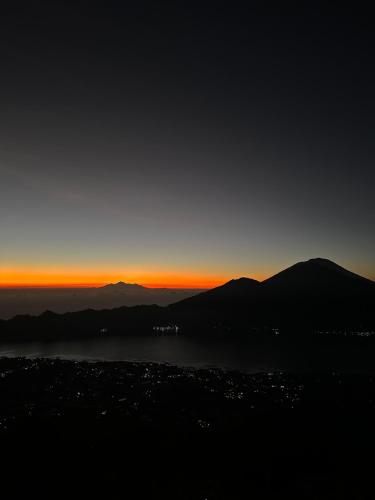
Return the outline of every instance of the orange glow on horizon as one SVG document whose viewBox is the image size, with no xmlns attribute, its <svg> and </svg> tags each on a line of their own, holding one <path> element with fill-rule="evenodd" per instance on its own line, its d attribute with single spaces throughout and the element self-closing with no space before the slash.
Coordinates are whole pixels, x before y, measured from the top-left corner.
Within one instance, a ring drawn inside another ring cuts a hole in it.
<svg viewBox="0 0 375 500">
<path fill-rule="evenodd" d="M 97 271 L 99 268 L 85 269 L 69 267 L 65 268 L 55 268 L 45 266 L 38 268 L 24 267 L 0 268 L 0 289 L 9 288 L 78 288 L 101 287 L 108 284 L 121 281 L 132 284 L 136 283 L 149 288 L 186 288 L 207 289 L 219 286 L 232 279 L 244 276 L 262 281 L 272 274 L 258 273 L 244 274 L 240 275 L 219 273 L 201 273 L 185 270 L 180 272 L 161 269 L 153 270 L 125 269 L 117 268 Z M 368 278 L 374 280 L 374 276 Z"/>
<path fill-rule="evenodd" d="M 47 282 L 43 283 L 35 282 L 18 282 L 16 283 L 0 282 L 0 289 L 48 288 L 93 288 L 102 287 L 109 284 L 114 283 L 114 282 L 104 281 L 106 282 L 88 282 L 84 283 L 70 282 L 66 283 L 54 282 L 51 283 Z M 151 282 L 153 283 L 127 281 L 124 283 L 141 285 L 147 288 L 179 288 L 184 289 L 186 288 L 203 289 L 213 288 L 224 283 L 224 281 L 195 282 L 166 282 L 162 278 L 160 282 Z M 124 281 L 124 280 L 118 278 L 115 282 Z"/>
<path fill-rule="evenodd" d="M 110 283 L 115 283 L 121 281 L 128 283 L 136 283 L 151 288 L 199 288 L 206 289 L 218 286 L 237 276 L 217 274 L 198 273 L 194 271 L 170 271 L 161 269 L 148 271 L 132 269 L 128 270 L 116 269 L 110 269 L 101 271 L 97 269 L 61 268 L 49 268 L 45 266 L 38 268 L 16 268 L 0 269 L 0 288 L 69 288 L 100 287 Z M 252 275 L 253 279 L 264 279 L 264 277 Z"/>
</svg>

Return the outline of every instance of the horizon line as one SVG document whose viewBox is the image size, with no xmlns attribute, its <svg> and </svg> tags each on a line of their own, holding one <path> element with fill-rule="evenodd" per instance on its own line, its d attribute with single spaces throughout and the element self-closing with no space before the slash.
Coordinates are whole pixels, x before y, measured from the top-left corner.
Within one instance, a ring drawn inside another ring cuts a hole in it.
<svg viewBox="0 0 375 500">
<path fill-rule="evenodd" d="M 224 284 L 233 279 L 244 277 L 261 282 L 294 265 L 292 264 L 278 271 L 273 270 L 269 273 L 261 272 L 255 272 L 250 275 L 246 273 L 239 275 L 234 273 L 202 274 L 186 271 L 178 272 L 161 272 L 127 269 L 118 274 L 115 269 L 107 269 L 98 272 L 98 269 L 84 270 L 75 268 L 67 269 L 56 267 L 51 267 L 35 269 L 24 266 L 20 268 L 13 267 L 2 269 L 3 281 L 0 280 L 0 289 L 49 289 L 100 288 L 110 284 L 121 282 L 129 284 L 136 284 L 153 289 L 162 288 L 207 290 Z M 350 271 L 375 282 L 375 274 L 357 269 Z M 305 260 L 296 263 L 306 262 Z M 311 258 L 307 260 L 317 260 Z"/>
</svg>

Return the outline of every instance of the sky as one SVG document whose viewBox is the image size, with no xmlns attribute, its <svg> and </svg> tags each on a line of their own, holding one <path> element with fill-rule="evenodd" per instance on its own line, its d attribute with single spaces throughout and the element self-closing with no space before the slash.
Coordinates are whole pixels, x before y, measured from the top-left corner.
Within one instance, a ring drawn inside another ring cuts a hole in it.
<svg viewBox="0 0 375 500">
<path fill-rule="evenodd" d="M 330 10 L 324 3 L 312 2 L 288 9 L 284 2 L 184 2 L 78 2 L 61 1 L 4 2 L 0 24 L 0 286 L 31 284 L 47 285 L 100 284 L 122 280 L 156 286 L 190 286 L 209 287 L 240 276 L 263 279 L 298 261 L 321 256 L 375 280 L 374 127 L 374 35 L 370 13 L 338 5 Z"/>
</svg>

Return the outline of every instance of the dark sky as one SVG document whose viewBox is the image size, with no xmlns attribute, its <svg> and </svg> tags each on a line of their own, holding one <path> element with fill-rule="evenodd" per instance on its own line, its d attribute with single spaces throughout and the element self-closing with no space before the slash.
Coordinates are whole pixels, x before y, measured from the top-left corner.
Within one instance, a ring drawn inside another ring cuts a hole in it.
<svg viewBox="0 0 375 500">
<path fill-rule="evenodd" d="M 254 2 L 170 2 L 98 2 L 14 1 L 2 3 L 0 26 L 0 228 L 1 232 L 0 261 L 4 281 L 20 281 L 26 269 L 36 276 L 55 272 L 79 276 L 117 274 L 119 279 L 183 282 L 189 274 L 200 283 L 243 275 L 264 277 L 299 260 L 322 256 L 375 279 L 374 141 L 374 21 L 368 12 L 344 8 L 338 3 L 332 10 L 316 1 L 288 9 L 284 3 Z"/>
</svg>

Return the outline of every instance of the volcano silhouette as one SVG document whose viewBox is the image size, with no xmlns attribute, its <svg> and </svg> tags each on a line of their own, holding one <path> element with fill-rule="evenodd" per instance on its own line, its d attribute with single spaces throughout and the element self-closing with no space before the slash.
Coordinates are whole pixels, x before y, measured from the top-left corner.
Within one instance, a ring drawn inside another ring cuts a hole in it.
<svg viewBox="0 0 375 500">
<path fill-rule="evenodd" d="M 374 320 L 375 292 L 374 282 L 349 271 L 327 259 L 315 258 L 304 262 L 300 262 L 261 282 L 246 278 L 232 280 L 219 287 L 183 300 L 170 306 L 174 310 L 184 314 L 184 317 L 198 318 L 198 310 L 200 316 L 199 320 L 204 323 L 206 317 L 211 323 L 213 318 L 220 318 L 228 324 L 280 325 L 281 324 L 299 326 L 312 325 L 316 326 L 325 325 L 350 326 L 354 324 L 365 324 Z"/>
</svg>

